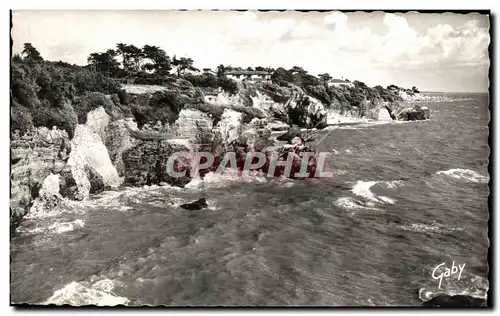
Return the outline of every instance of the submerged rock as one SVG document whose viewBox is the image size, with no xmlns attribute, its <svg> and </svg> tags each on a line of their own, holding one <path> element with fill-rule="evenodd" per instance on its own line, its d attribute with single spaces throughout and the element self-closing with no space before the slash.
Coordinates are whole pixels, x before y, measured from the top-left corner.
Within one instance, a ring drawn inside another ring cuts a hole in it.
<svg viewBox="0 0 500 316">
<path fill-rule="evenodd" d="M 297 137 L 300 137 L 301 133 L 301 132 L 300 128 L 296 125 L 293 125 L 285 134 L 281 135 L 276 138 L 279 141 L 285 141 L 290 144 L 291 144 L 293 139 Z"/>
<path fill-rule="evenodd" d="M 202 199 L 196 200 L 196 201 L 180 205 L 181 208 L 188 210 L 200 210 L 204 208 L 208 207 L 208 205 L 205 198 L 200 198 Z"/>
<path fill-rule="evenodd" d="M 423 306 L 442 307 L 486 307 L 488 302 L 484 299 L 474 297 L 466 295 L 440 295 L 435 297 L 430 300 L 423 303 Z"/>
<path fill-rule="evenodd" d="M 430 119 L 430 112 L 429 108 L 425 106 L 415 105 L 413 106 L 404 108 L 396 113 L 394 115 L 397 120 L 407 121 L 420 120 L 426 120 Z"/>
</svg>

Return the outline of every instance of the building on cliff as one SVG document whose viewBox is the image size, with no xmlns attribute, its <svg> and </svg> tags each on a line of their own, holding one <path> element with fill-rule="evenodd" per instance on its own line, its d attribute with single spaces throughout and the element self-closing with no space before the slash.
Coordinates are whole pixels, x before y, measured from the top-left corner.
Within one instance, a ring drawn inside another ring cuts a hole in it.
<svg viewBox="0 0 500 316">
<path fill-rule="evenodd" d="M 354 87 L 354 84 L 351 82 L 341 79 L 332 79 L 328 82 L 328 86 L 341 86 Z"/>
<path fill-rule="evenodd" d="M 272 72 L 265 71 L 249 70 L 235 70 L 231 71 L 227 71 L 226 75 L 229 79 L 240 80 L 259 81 L 266 80 L 266 81 L 271 79 Z"/>
<path fill-rule="evenodd" d="M 208 74 L 216 75 L 217 73 L 210 68 L 203 68 L 203 73 L 210 73 Z"/>
</svg>

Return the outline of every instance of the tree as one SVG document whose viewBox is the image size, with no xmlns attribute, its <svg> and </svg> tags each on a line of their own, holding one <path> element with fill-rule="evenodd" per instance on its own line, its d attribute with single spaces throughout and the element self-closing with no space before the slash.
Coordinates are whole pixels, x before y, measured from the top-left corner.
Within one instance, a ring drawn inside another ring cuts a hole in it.
<svg viewBox="0 0 500 316">
<path fill-rule="evenodd" d="M 333 78 L 327 73 L 323 73 L 325 74 L 321 74 L 317 76 L 323 80 L 323 81 L 327 82 L 331 80 Z"/>
<path fill-rule="evenodd" d="M 217 68 L 217 76 L 218 78 L 222 78 L 225 77 L 226 70 L 225 66 L 221 64 Z"/>
<path fill-rule="evenodd" d="M 166 54 L 164 50 L 156 46 L 144 45 L 142 49 L 142 56 L 152 62 L 142 65 L 142 69 L 153 71 L 157 74 L 162 76 L 167 75 L 172 68 L 171 63 L 170 57 Z"/>
<path fill-rule="evenodd" d="M 178 74 L 180 71 L 183 75 L 186 69 L 194 70 L 193 63 L 194 63 L 193 59 L 189 58 L 182 57 L 180 60 L 178 70 Z"/>
<path fill-rule="evenodd" d="M 177 59 L 174 55 L 174 59 L 172 63 L 172 64 L 177 67 L 177 75 L 180 76 L 184 74 L 186 69 L 193 70 L 197 70 L 193 65 L 194 62 L 192 58 L 188 58 L 182 57 L 179 59 Z"/>
<path fill-rule="evenodd" d="M 261 66 L 259 66 L 255 67 L 255 70 L 258 71 L 266 71 L 266 68 L 265 68 Z"/>
<path fill-rule="evenodd" d="M 294 77 L 291 71 L 288 71 L 281 67 L 280 67 L 275 70 L 271 76 L 271 80 L 275 83 L 286 86 L 289 83 L 293 83 L 294 81 Z"/>
<path fill-rule="evenodd" d="M 43 61 L 43 59 L 38 51 L 35 47 L 33 47 L 31 43 L 25 43 L 24 46 L 24 50 L 23 48 L 22 55 L 23 55 L 28 59 L 35 61 Z"/>
<path fill-rule="evenodd" d="M 293 66 L 290 70 L 292 72 L 297 72 L 301 74 L 305 74 L 308 72 L 301 67 L 297 66 Z"/>
<path fill-rule="evenodd" d="M 172 61 L 172 65 L 176 67 L 177 76 L 181 76 L 181 75 L 188 65 L 188 62 L 186 58 L 185 57 L 181 57 L 181 59 L 177 59 L 177 58 L 174 54 L 174 57 Z M 192 60 L 191 58 L 191 62 L 192 64 Z"/>
<path fill-rule="evenodd" d="M 413 93 L 420 93 L 417 87 L 413 86 L 411 90 L 412 90 Z"/>
<path fill-rule="evenodd" d="M 122 64 L 125 70 L 130 71 L 139 71 L 141 62 L 142 61 L 143 53 L 141 49 L 133 45 L 127 45 L 123 43 L 119 43 L 116 45 L 117 49 L 117 54 L 120 54 L 122 58 Z"/>
<path fill-rule="evenodd" d="M 15 63 L 19 63 L 23 61 L 23 60 L 20 54 L 14 54 L 11 59 L 12 62 Z"/>
<path fill-rule="evenodd" d="M 87 60 L 89 64 L 94 66 L 96 70 L 105 73 L 112 76 L 116 75 L 119 70 L 119 62 L 114 57 L 118 54 L 113 50 L 109 50 L 103 53 L 91 53 Z"/>
<path fill-rule="evenodd" d="M 249 71 L 253 71 L 253 68 L 251 67 L 247 67 L 247 69 L 245 70 Z"/>
<path fill-rule="evenodd" d="M 116 44 L 118 54 L 120 54 L 122 58 L 122 64 L 125 70 L 126 69 L 129 67 L 127 67 L 129 63 L 128 58 L 129 58 L 127 53 L 126 50 L 127 45 L 123 43 L 120 43 Z"/>
</svg>

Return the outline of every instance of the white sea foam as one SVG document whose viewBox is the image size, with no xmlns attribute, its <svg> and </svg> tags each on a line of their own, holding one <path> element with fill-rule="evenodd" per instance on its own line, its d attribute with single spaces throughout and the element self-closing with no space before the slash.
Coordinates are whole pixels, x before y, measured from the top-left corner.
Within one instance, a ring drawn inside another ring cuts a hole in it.
<svg viewBox="0 0 500 316">
<path fill-rule="evenodd" d="M 376 184 L 377 184 L 377 181 L 357 181 L 357 183 L 353 186 L 352 190 L 353 194 L 357 195 L 369 200 L 376 202 L 378 201 L 377 197 L 370 191 L 370 188 Z"/>
<path fill-rule="evenodd" d="M 30 223 L 35 223 L 35 226 L 30 226 L 22 225 L 19 226 L 16 231 L 23 234 L 38 234 L 43 232 L 48 233 L 62 234 L 63 233 L 75 230 L 75 229 L 84 227 L 86 223 L 82 220 L 78 219 L 78 220 L 67 222 L 58 222 L 51 225 L 47 227 L 42 225 L 44 224 L 37 221 L 33 221 Z M 36 226 L 38 224 L 43 226 Z"/>
<path fill-rule="evenodd" d="M 120 297 L 113 293 L 115 286 L 115 281 L 107 279 L 91 284 L 88 282 L 71 282 L 61 289 L 55 291 L 53 295 L 48 300 L 42 304 L 46 305 L 50 304 L 61 305 L 68 304 L 74 306 L 96 305 L 97 306 L 107 306 L 126 305 L 129 303 L 129 299 L 125 297 Z"/>
<path fill-rule="evenodd" d="M 81 228 L 84 227 L 85 223 L 83 220 L 78 219 L 78 220 L 67 222 L 56 223 L 52 225 L 47 230 L 52 231 L 59 234 L 62 233 L 72 231 L 77 228 Z"/>
<path fill-rule="evenodd" d="M 383 201 L 383 203 L 389 204 L 393 204 L 395 203 L 395 199 L 389 197 L 383 196 L 379 196 L 378 199 L 382 201 Z"/>
<path fill-rule="evenodd" d="M 386 204 L 393 204 L 397 201 L 395 199 L 385 196 L 378 196 L 373 193 L 370 189 L 375 185 L 379 185 L 384 186 L 389 189 L 393 189 L 399 187 L 403 185 L 402 181 L 398 180 L 392 181 L 358 181 L 352 188 L 353 195 L 354 194 L 372 202 Z"/>
<path fill-rule="evenodd" d="M 457 179 L 461 180 L 465 180 L 466 182 L 483 183 L 488 183 L 489 179 L 489 176 L 484 176 L 475 171 L 469 169 L 465 169 L 458 168 L 454 169 L 450 169 L 445 171 L 440 171 L 436 172 L 436 175 L 443 175 L 451 177 Z"/>
<path fill-rule="evenodd" d="M 199 178 L 196 178 L 191 181 L 184 187 L 190 189 L 198 189 L 206 187 L 223 187 L 233 183 L 264 183 L 268 182 L 266 175 L 261 172 L 251 171 L 246 174 L 238 174 L 235 169 L 227 169 L 223 172 L 210 172 L 205 175 L 203 179 Z"/>
<path fill-rule="evenodd" d="M 451 227 L 444 225 L 436 223 L 431 224 L 413 223 L 412 224 L 399 226 L 403 230 L 417 232 L 437 232 L 448 231 L 446 232 L 453 231 L 460 231 L 464 229 L 460 227 Z"/>
<path fill-rule="evenodd" d="M 349 210 L 356 209 L 375 209 L 374 207 L 374 203 L 372 202 L 363 202 L 353 199 L 355 198 L 349 197 L 339 197 L 334 203 L 336 206 L 341 207 L 345 209 L 351 209 Z"/>
<path fill-rule="evenodd" d="M 394 180 L 392 181 L 380 181 L 379 184 L 382 185 L 386 186 L 386 188 L 391 189 L 398 188 L 404 186 L 404 182 L 401 180 Z"/>
</svg>

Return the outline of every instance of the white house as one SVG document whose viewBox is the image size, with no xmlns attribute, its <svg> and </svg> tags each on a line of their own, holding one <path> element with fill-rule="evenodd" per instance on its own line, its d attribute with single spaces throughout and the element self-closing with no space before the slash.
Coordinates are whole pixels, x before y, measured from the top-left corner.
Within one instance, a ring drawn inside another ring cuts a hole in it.
<svg viewBox="0 0 500 316">
<path fill-rule="evenodd" d="M 203 68 L 203 73 L 210 73 L 208 74 L 216 75 L 216 72 L 214 71 L 210 68 Z"/>
<path fill-rule="evenodd" d="M 332 79 L 328 82 L 328 86 L 339 86 L 354 87 L 354 84 L 351 82 L 345 80 L 339 79 Z"/>
<path fill-rule="evenodd" d="M 247 70 L 235 70 L 231 71 L 226 71 L 226 76 L 231 79 L 238 80 L 248 80 L 255 81 L 266 80 L 270 80 L 271 78 L 272 73 L 267 71 Z"/>
</svg>

